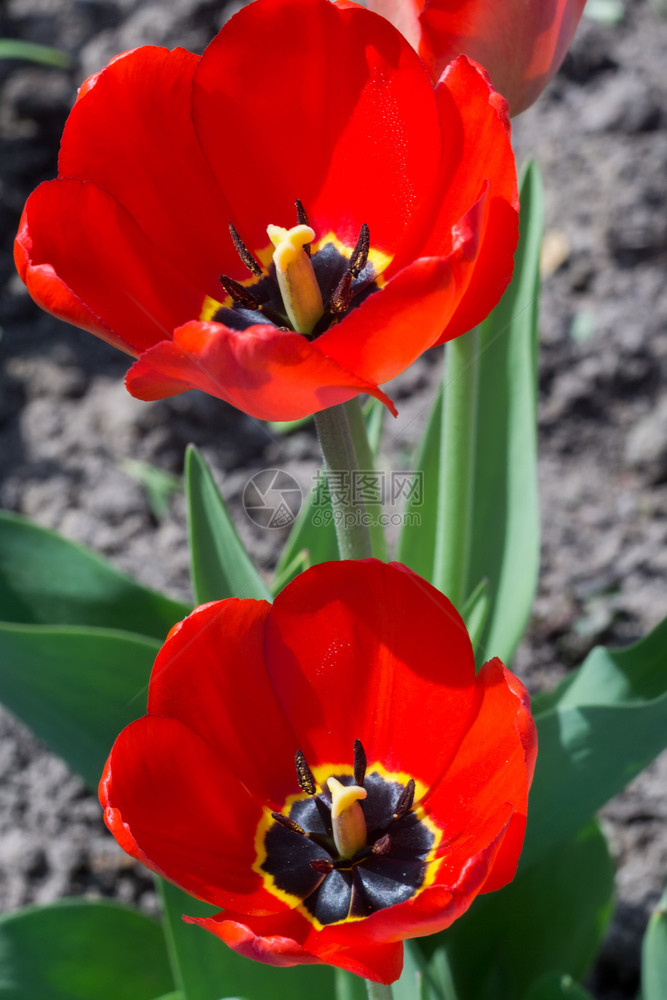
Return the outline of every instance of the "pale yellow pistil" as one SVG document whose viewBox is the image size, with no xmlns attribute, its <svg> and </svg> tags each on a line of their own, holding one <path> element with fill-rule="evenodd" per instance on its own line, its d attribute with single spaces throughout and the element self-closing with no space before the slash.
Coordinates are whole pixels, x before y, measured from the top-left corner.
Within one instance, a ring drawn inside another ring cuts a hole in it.
<svg viewBox="0 0 667 1000">
<path fill-rule="evenodd" d="M 328 777 L 327 783 L 332 799 L 331 815 L 335 846 L 341 858 L 351 858 L 367 844 L 367 829 L 364 814 L 358 801 L 367 797 L 367 790 L 357 785 L 344 785 L 333 777 Z"/>
<path fill-rule="evenodd" d="M 311 333 L 324 312 L 324 307 L 320 290 L 310 258 L 303 248 L 314 239 L 315 233 L 309 226 L 301 224 L 288 230 L 271 224 L 267 228 L 268 235 L 275 248 L 273 255 L 277 280 L 287 314 L 295 331 L 307 336 Z"/>
</svg>

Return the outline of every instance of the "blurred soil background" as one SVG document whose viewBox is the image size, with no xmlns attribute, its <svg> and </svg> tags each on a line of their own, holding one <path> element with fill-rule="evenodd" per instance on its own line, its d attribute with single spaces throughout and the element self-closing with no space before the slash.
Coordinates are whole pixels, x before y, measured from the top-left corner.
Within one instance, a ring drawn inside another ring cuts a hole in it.
<svg viewBox="0 0 667 1000">
<path fill-rule="evenodd" d="M 540 478 L 543 538 L 541 584 L 528 634 L 514 665 L 532 690 L 549 688 L 597 643 L 624 645 L 641 637 L 664 616 L 667 561 L 667 174 L 667 22 L 647 0 L 592 0 L 565 65 L 536 106 L 514 122 L 518 162 L 535 156 L 545 176 L 547 213 L 541 322 L 540 405 Z M 143 582 L 190 601 L 183 489 L 177 478 L 165 511 L 156 514 L 131 462 L 139 460 L 180 478 L 185 445 L 192 440 L 204 451 L 258 566 L 270 572 L 283 536 L 251 524 L 240 505 L 243 488 L 251 474 L 266 468 L 288 469 L 306 490 L 320 462 L 311 428 L 283 437 L 220 402 L 195 392 L 149 405 L 130 398 L 121 384 L 129 359 L 92 337 L 45 316 L 31 302 L 13 270 L 10 249 L 25 197 L 41 181 L 55 176 L 59 137 L 79 84 L 121 50 L 147 43 L 201 50 L 233 9 L 207 0 L 7 0 L 0 9 L 0 35 L 58 47 L 72 57 L 67 69 L 0 59 L 0 359 L 0 507 L 17 512 L 91 547 Z M 70 895 L 108 895 L 156 908 L 151 878 L 121 853 L 103 827 L 97 800 L 15 720 L 0 712 L 0 911 Z M 616 916 L 588 985 L 598 1000 L 636 997 L 641 936 L 667 870 L 667 758 L 666 754 L 602 813 L 618 868 Z M 386 421 L 385 452 L 394 467 L 406 467 L 415 449 L 442 365 L 439 352 L 423 357 L 392 387 L 400 418 Z"/>
</svg>

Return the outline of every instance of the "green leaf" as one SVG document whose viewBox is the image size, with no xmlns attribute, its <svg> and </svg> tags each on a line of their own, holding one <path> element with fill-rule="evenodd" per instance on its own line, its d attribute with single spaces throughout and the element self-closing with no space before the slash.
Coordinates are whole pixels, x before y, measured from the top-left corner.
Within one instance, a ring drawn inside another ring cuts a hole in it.
<svg viewBox="0 0 667 1000">
<path fill-rule="evenodd" d="M 148 1000 L 173 989 L 162 930 L 157 922 L 134 910 L 116 904 L 77 900 L 69 900 L 47 906 L 31 908 L 0 918 L 0 999 L 5 1000 Z"/>
<path fill-rule="evenodd" d="M 382 519 L 378 516 L 382 513 L 382 504 L 372 499 L 364 500 L 355 496 L 355 475 L 361 476 L 357 483 L 363 483 L 367 473 L 371 475 L 370 497 L 378 496 L 378 484 L 383 473 L 376 471 L 377 450 L 380 442 L 383 414 L 375 408 L 363 411 L 358 396 L 343 405 L 347 420 L 356 462 L 356 469 L 352 469 L 350 485 L 352 506 L 365 511 L 369 517 L 368 524 L 372 556 L 386 562 L 389 558 Z M 321 443 L 321 424 L 315 418 Z M 380 403 L 381 412 L 386 408 Z M 365 489 L 361 486 L 362 495 Z"/>
<path fill-rule="evenodd" d="M 300 429 L 312 421 L 312 414 L 304 417 L 289 421 L 268 421 L 267 425 L 271 431 L 277 434 L 286 435 L 292 433 L 296 430 Z"/>
<path fill-rule="evenodd" d="M 361 978 L 340 968 L 334 968 L 335 992 L 335 1000 L 367 1000 L 367 994 L 364 982 Z"/>
<path fill-rule="evenodd" d="M 448 993 L 441 987 L 439 980 L 442 969 L 434 967 L 439 963 L 430 962 L 416 943 L 408 940 L 404 942 L 404 965 L 402 973 L 399 979 L 393 986 L 394 1000 L 455 1000 L 454 994 Z"/>
<path fill-rule="evenodd" d="M 544 213 L 542 185 L 537 167 L 532 163 L 525 172 L 520 185 L 520 236 L 513 279 L 498 306 L 481 326 L 478 395 L 475 444 L 474 502 L 466 597 L 482 578 L 488 579 L 490 612 L 482 638 L 485 648 L 482 657 L 497 656 L 509 663 L 525 629 L 536 592 L 539 563 L 539 513 L 537 489 L 537 363 L 538 305 L 540 288 L 539 265 Z"/>
<path fill-rule="evenodd" d="M 474 649 L 476 650 L 481 638 L 485 624 L 487 620 L 489 611 L 488 581 L 485 579 L 480 582 L 467 599 L 462 610 L 461 615 L 464 621 Z"/>
<path fill-rule="evenodd" d="M 16 515 L 0 511 L 0 619 L 23 624 L 80 625 L 118 629 L 164 639 L 171 626 L 190 613 L 188 607 L 140 585 L 115 569 L 94 553 Z"/>
<path fill-rule="evenodd" d="M 240 539 L 206 462 L 194 446 L 190 445 L 186 451 L 185 468 L 192 578 L 196 601 L 200 603 L 232 597 L 271 600 L 270 593 Z"/>
<path fill-rule="evenodd" d="M 46 46 L 17 39 L 8 38 L 0 40 L 0 59 L 16 59 L 66 69 L 70 68 L 72 64 L 72 58 L 69 53 Z"/>
<path fill-rule="evenodd" d="M 577 673 L 563 683 L 545 703 L 550 707 L 537 713 L 538 741 L 538 759 L 529 803 L 527 835 L 520 864 L 524 868 L 561 839 L 566 838 L 601 806 L 619 792 L 667 746 L 667 619 L 642 641 L 622 651 L 611 651 L 600 647 L 593 650 Z"/>
<path fill-rule="evenodd" d="M 664 1000 L 667 995 L 667 889 L 650 917 L 647 930 L 642 944 L 642 1000 Z"/>
<path fill-rule="evenodd" d="M 667 689 L 665 666 L 667 659 L 667 617 L 647 636 L 634 644 L 618 650 L 597 647 L 593 649 L 580 669 L 573 674 L 571 682 L 563 686 L 562 697 L 556 691 L 556 701 L 560 709 L 590 704 L 640 704 L 661 697 Z"/>
<path fill-rule="evenodd" d="M 433 579 L 433 567 L 436 538 L 437 513 L 439 504 L 439 469 L 442 409 L 442 391 L 440 391 L 431 407 L 415 465 L 415 472 L 422 472 L 422 491 L 415 493 L 406 506 L 402 529 L 398 540 L 397 559 L 428 580 Z"/>
<path fill-rule="evenodd" d="M 308 551 L 304 549 L 297 553 L 295 557 L 285 568 L 279 575 L 275 574 L 271 584 L 271 589 L 274 596 L 278 594 L 292 579 L 309 568 L 311 564 Z"/>
<path fill-rule="evenodd" d="M 625 6 L 622 0 L 587 0 L 584 10 L 585 15 L 591 19 L 607 25 L 615 25 L 621 22 L 625 16 Z"/>
<path fill-rule="evenodd" d="M 181 478 L 148 462 L 127 458 L 121 464 L 121 469 L 131 478 L 138 482 L 145 492 L 150 507 L 155 518 L 161 520 L 169 511 L 169 501 L 172 494 L 180 491 L 182 484 Z"/>
<path fill-rule="evenodd" d="M 172 884 L 159 880 L 166 923 L 165 931 L 174 977 L 186 1000 L 219 1000 L 223 997 L 247 997 L 251 1000 L 276 1000 L 276 996 L 295 997 L 315 997 L 319 1000 L 336 1000 L 334 970 L 329 967 L 309 965 L 286 968 L 278 968 L 243 958 L 208 931 L 183 921 L 182 914 L 193 916 L 206 916 L 215 913 L 215 909 L 187 895 Z"/>
<path fill-rule="evenodd" d="M 0 701 L 23 722 L 95 790 L 112 744 L 122 728 L 145 711 L 147 685 L 159 643 L 150 639 L 113 631 L 63 627 L 0 625 Z"/>
<path fill-rule="evenodd" d="M 444 932 L 424 941 L 422 946 L 431 959 L 428 968 L 433 968 L 439 952 L 444 948 L 447 973 L 454 985 L 456 998 L 490 1000 L 521 997 L 537 978 L 554 969 L 564 969 L 577 979 L 584 975 L 599 946 L 612 911 L 613 869 L 606 842 L 594 821 L 578 832 L 576 836 L 554 847 L 501 891 L 477 898 L 469 911 Z M 443 995 L 449 997 L 453 994 L 443 990 Z"/>
<path fill-rule="evenodd" d="M 335 561 L 338 557 L 338 548 L 333 513 L 325 474 L 323 468 L 293 525 L 275 571 L 275 578 L 283 587 L 297 574 L 300 563 L 305 559 L 310 566 L 328 561 Z"/>
<path fill-rule="evenodd" d="M 363 414 L 365 419 L 367 431 L 369 448 L 374 456 L 377 456 L 380 448 L 381 438 L 384 421 L 387 410 L 386 406 L 378 399 L 370 396 L 363 408 Z"/>
<path fill-rule="evenodd" d="M 548 973 L 537 980 L 526 993 L 523 1000 L 593 1000 L 592 995 L 570 976 L 558 973 Z"/>
<path fill-rule="evenodd" d="M 496 655 L 509 662 L 526 626 L 536 589 L 539 557 L 536 432 L 537 416 L 537 311 L 539 291 L 539 259 L 543 220 L 542 188 L 537 168 L 533 164 L 525 171 L 520 188 L 521 208 L 519 245 L 516 254 L 513 280 L 496 308 L 481 326 L 448 344 L 444 381 L 443 425 L 440 440 L 438 521 L 434 548 L 435 561 L 430 578 L 460 609 L 481 579 L 488 579 L 489 617 L 482 636 L 481 659 Z"/>
</svg>

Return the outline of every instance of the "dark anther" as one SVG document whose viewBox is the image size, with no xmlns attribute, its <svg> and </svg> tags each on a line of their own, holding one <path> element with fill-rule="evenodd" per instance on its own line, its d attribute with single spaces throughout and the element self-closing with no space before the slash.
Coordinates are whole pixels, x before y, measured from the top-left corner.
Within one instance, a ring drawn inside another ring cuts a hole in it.
<svg viewBox="0 0 667 1000">
<path fill-rule="evenodd" d="M 340 317 L 347 311 L 352 297 L 352 287 L 353 275 L 348 269 L 343 275 L 340 281 L 331 296 L 329 307 L 331 314 L 335 317 Z"/>
<path fill-rule="evenodd" d="M 245 308 L 253 310 L 257 310 L 259 306 L 257 299 L 242 285 L 233 279 L 225 275 L 220 275 L 219 279 L 224 289 L 231 298 L 239 305 Z"/>
<path fill-rule="evenodd" d="M 317 787 L 315 780 L 302 751 L 298 750 L 295 756 L 295 763 L 298 783 L 303 792 L 309 795 L 315 795 Z"/>
<path fill-rule="evenodd" d="M 385 834 L 375 842 L 372 847 L 372 854 L 377 855 L 385 855 L 391 850 L 391 838 L 389 834 Z"/>
<path fill-rule="evenodd" d="M 242 262 L 251 273 L 256 276 L 261 276 L 263 272 L 261 266 L 252 255 L 242 240 L 232 223 L 229 223 L 229 231 L 235 248 Z"/>
<path fill-rule="evenodd" d="M 318 858 L 310 861 L 310 868 L 315 871 L 324 875 L 328 874 L 334 870 L 334 865 L 329 859 L 323 858 Z"/>
<path fill-rule="evenodd" d="M 272 816 L 275 821 L 288 830 L 298 834 L 307 836 L 308 835 L 304 829 L 294 820 L 292 818 L 281 813 L 272 812 Z"/>
<path fill-rule="evenodd" d="M 355 739 L 354 744 L 354 782 L 356 785 L 363 786 L 367 767 L 367 758 L 362 744 L 359 739 Z"/>
<path fill-rule="evenodd" d="M 298 199 L 296 199 L 295 204 L 296 207 L 297 221 L 299 225 L 308 225 L 308 217 L 302 202 Z M 311 254 L 311 243 L 302 245 L 304 250 L 309 257 Z"/>
<path fill-rule="evenodd" d="M 401 819 L 412 807 L 414 799 L 415 789 L 415 781 L 411 778 L 404 787 L 394 812 L 394 819 Z"/>
<path fill-rule="evenodd" d="M 367 262 L 370 248 L 370 234 L 368 226 L 364 223 L 361 227 L 358 239 L 349 261 L 347 269 L 352 276 L 356 278 L 364 267 Z"/>
</svg>

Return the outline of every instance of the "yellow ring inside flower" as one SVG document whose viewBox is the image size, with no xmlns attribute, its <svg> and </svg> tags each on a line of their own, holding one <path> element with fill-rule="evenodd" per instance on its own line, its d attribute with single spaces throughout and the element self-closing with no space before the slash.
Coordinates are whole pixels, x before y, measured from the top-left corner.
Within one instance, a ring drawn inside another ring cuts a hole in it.
<svg viewBox="0 0 667 1000">
<path fill-rule="evenodd" d="M 256 858 L 252 869 L 262 878 L 265 888 L 292 909 L 296 909 L 317 929 L 350 921 L 365 919 L 369 912 L 358 915 L 349 914 L 339 919 L 321 922 L 303 898 L 279 885 L 278 881 L 284 881 L 282 872 L 278 876 L 266 870 L 270 860 L 267 845 L 268 835 L 280 825 L 269 808 L 265 807 L 255 835 Z M 419 803 L 428 790 L 422 782 L 415 781 L 415 803 L 409 811 L 409 821 L 413 829 L 418 826 L 422 837 L 430 840 L 429 851 L 417 856 L 423 873 L 418 885 L 401 886 L 402 896 L 395 902 L 402 902 L 414 898 L 426 888 L 434 883 L 441 860 L 439 852 L 443 834 Z M 388 771 L 382 764 L 376 762 L 367 768 L 366 783 L 370 787 L 380 782 L 385 786 L 400 790 L 410 783 L 411 776 L 403 772 Z M 327 790 L 327 781 L 331 776 L 350 783 L 354 782 L 354 768 L 350 765 L 325 764 L 314 767 L 312 773 L 320 790 Z M 278 832 L 281 839 L 288 845 L 292 842 L 295 852 L 294 865 L 301 865 L 307 877 L 308 858 L 302 862 L 299 856 L 302 848 L 307 846 L 299 832 L 284 829 Z M 288 797 L 279 813 L 289 823 L 295 823 L 294 808 L 315 798 L 301 791 Z M 346 871 L 364 863 L 363 858 L 347 862 L 343 859 L 334 860 L 334 864 Z M 372 908 L 371 913 L 394 903 L 390 902 Z M 378 858 L 372 858 L 370 850 L 365 853 L 374 863 Z M 328 856 L 326 851 L 319 851 L 323 855 Z M 387 827 L 391 835 L 392 825 Z"/>
</svg>

